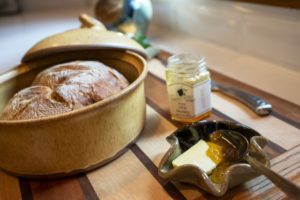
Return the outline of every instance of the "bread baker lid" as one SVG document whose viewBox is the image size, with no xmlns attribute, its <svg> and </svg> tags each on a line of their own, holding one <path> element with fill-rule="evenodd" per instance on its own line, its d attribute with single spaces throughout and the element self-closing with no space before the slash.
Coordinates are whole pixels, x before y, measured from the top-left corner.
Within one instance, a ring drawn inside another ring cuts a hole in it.
<svg viewBox="0 0 300 200">
<path fill-rule="evenodd" d="M 89 50 L 104 49 L 125 50 L 123 51 L 129 50 L 137 53 L 143 57 L 147 59 L 147 55 L 145 50 L 140 44 L 126 36 L 121 33 L 111 31 L 107 31 L 105 27 L 102 23 L 91 17 L 87 15 L 83 14 L 78 18 L 81 22 L 81 28 L 77 29 L 70 30 L 65 32 L 53 35 L 42 40 L 33 46 L 25 55 L 22 59 L 23 64 L 24 63 L 35 60 L 37 58 L 70 51 L 79 50 Z"/>
</svg>

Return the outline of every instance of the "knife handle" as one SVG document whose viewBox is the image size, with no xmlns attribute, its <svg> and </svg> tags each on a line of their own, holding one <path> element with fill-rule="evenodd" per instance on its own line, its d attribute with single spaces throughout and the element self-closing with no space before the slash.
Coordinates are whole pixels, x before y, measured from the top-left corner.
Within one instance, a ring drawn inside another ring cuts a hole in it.
<svg viewBox="0 0 300 200">
<path fill-rule="evenodd" d="M 219 85 L 218 83 L 218 90 L 223 93 L 232 97 L 242 102 L 252 109 L 254 112 L 261 116 L 268 115 L 271 113 L 272 109 L 272 105 L 267 102 L 259 97 L 251 94 L 245 91 L 235 88 L 229 86 Z"/>
</svg>

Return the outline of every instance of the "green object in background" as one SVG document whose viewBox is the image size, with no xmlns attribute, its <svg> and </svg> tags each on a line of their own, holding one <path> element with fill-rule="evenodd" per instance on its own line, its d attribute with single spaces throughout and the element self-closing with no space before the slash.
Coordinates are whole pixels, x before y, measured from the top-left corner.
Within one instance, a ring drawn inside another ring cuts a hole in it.
<svg viewBox="0 0 300 200">
<path fill-rule="evenodd" d="M 131 38 L 134 39 L 136 41 L 142 46 L 146 49 L 146 48 L 150 47 L 150 43 L 147 37 L 141 33 L 140 32 L 136 32 L 136 34 Z"/>
<path fill-rule="evenodd" d="M 144 47 L 147 53 L 148 59 L 149 61 L 152 57 L 153 58 L 161 51 L 157 48 L 153 47 L 150 43 L 149 39 L 147 38 L 148 37 L 139 32 L 136 32 L 134 36 L 131 38 L 133 39 L 139 43 L 140 45 Z"/>
<path fill-rule="evenodd" d="M 152 4 L 150 0 L 99 0 L 95 8 L 95 15 L 108 29 L 121 32 L 136 41 L 145 48 L 149 59 L 154 57 L 159 51 L 159 49 L 152 47 L 149 40 L 146 35 L 150 22 L 152 18 Z"/>
</svg>

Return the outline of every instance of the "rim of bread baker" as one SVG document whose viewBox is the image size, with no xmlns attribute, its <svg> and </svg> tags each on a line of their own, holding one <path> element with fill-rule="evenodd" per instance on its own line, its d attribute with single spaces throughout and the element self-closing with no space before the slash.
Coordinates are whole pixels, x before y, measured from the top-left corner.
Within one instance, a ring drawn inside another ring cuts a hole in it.
<svg viewBox="0 0 300 200">
<path fill-rule="evenodd" d="M 110 103 L 113 103 L 125 96 L 125 95 L 130 93 L 141 84 L 144 80 L 147 74 L 147 70 L 145 58 L 144 60 L 143 57 L 136 53 L 131 51 L 127 52 L 135 56 L 142 62 L 144 67 L 142 71 L 134 81 L 128 85 L 128 86 L 117 93 L 110 96 L 100 101 L 94 103 L 75 110 L 63 113 L 56 115 L 52 115 L 45 117 L 35 119 L 9 120 L 4 120 L 0 119 L 0 125 L 4 125 L 2 124 L 8 125 L 25 124 L 43 122 L 45 123 L 63 119 L 76 115 L 92 111 L 96 108 L 97 108 Z"/>
</svg>

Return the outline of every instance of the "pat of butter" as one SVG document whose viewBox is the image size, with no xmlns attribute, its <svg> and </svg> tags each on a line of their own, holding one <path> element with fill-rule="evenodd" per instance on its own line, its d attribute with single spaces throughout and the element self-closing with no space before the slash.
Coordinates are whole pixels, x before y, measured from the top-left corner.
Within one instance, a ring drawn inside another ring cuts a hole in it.
<svg viewBox="0 0 300 200">
<path fill-rule="evenodd" d="M 208 174 L 217 166 L 217 164 L 213 162 L 213 160 L 209 157 L 208 157 L 206 153 L 209 147 L 207 143 L 203 140 L 200 140 L 199 142 L 194 145 L 182 154 L 172 161 L 172 165 L 175 167 L 176 167 L 187 164 L 191 164 L 195 165 L 201 169 Z"/>
</svg>

